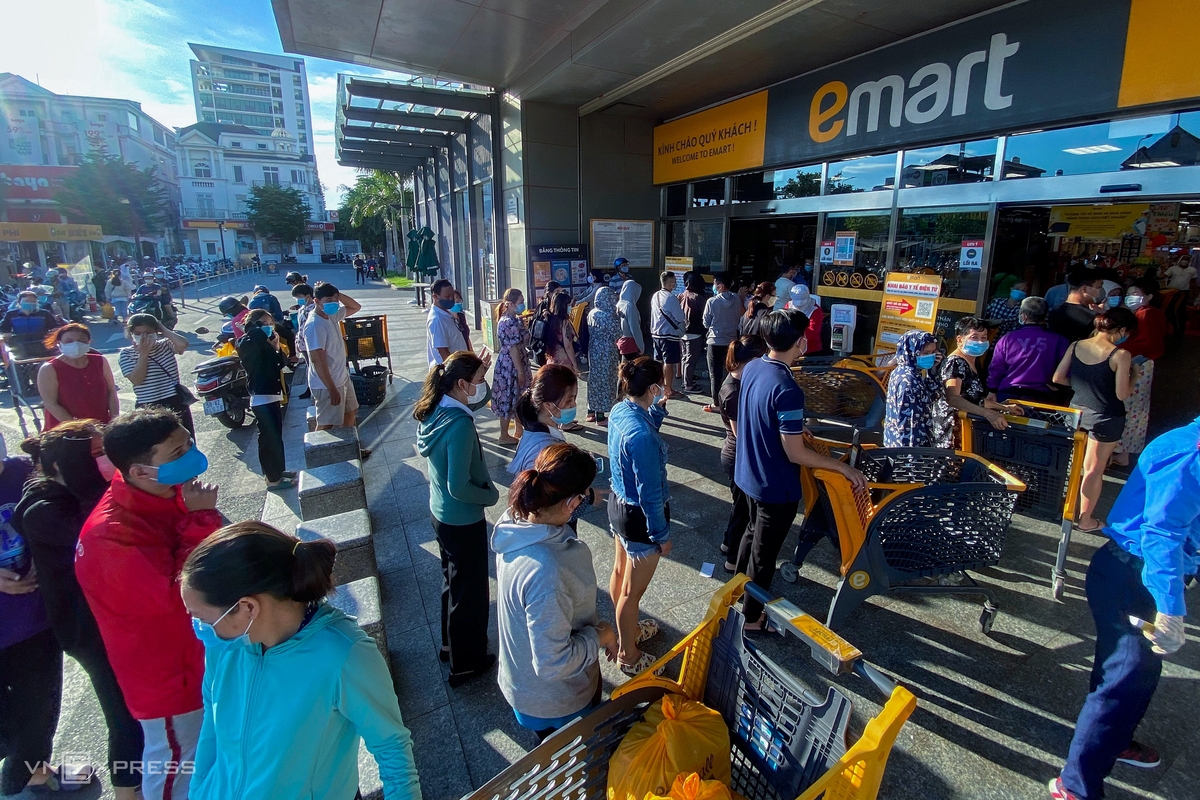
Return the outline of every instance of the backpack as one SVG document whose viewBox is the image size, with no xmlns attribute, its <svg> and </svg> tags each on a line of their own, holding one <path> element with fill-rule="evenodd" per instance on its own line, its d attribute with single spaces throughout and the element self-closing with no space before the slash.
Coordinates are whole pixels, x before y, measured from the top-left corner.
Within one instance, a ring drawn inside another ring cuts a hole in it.
<svg viewBox="0 0 1200 800">
<path fill-rule="evenodd" d="M 529 324 L 530 342 L 529 349 L 535 361 L 539 366 L 544 365 L 548 346 L 549 323 L 549 308 L 539 306 Z"/>
</svg>

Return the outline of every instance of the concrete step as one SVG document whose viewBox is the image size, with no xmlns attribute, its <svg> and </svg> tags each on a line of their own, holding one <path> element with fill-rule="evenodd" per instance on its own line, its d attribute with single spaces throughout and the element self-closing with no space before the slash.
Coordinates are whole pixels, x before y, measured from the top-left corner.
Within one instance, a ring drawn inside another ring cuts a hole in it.
<svg viewBox="0 0 1200 800">
<path fill-rule="evenodd" d="M 307 521 L 355 510 L 368 508 L 361 469 L 361 461 L 355 460 L 303 470 L 299 474 L 298 495 L 302 520 Z"/>
<path fill-rule="evenodd" d="M 372 538 L 372 531 L 368 510 L 358 509 L 299 523 L 296 529 L 296 536 L 306 542 L 322 538 L 331 540 L 338 547 L 333 573 L 334 583 L 339 586 L 377 575 L 376 558 Z"/>
<path fill-rule="evenodd" d="M 359 441 L 357 427 L 339 427 L 334 429 L 310 432 L 305 435 L 303 445 L 306 468 L 310 469 L 331 464 L 359 459 Z"/>
<path fill-rule="evenodd" d="M 378 581 L 373 577 L 367 577 L 337 587 L 329 602 L 344 613 L 356 619 L 360 627 L 371 636 L 391 669 L 385 632 L 382 620 L 382 607 Z"/>
</svg>

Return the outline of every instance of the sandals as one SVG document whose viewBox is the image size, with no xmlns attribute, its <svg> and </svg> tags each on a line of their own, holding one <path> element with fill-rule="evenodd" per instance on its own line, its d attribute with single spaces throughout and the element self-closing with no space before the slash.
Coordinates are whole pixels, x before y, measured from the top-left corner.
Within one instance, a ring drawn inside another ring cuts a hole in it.
<svg viewBox="0 0 1200 800">
<path fill-rule="evenodd" d="M 285 474 L 281 477 L 279 481 L 273 484 L 267 483 L 267 491 L 279 491 L 289 489 L 295 486 L 296 482 L 294 478 L 290 477 Z"/>
<path fill-rule="evenodd" d="M 573 422 L 568 425 L 560 427 L 560 430 L 564 432 L 576 432 L 586 430 L 583 426 L 575 422 Z"/>
<path fill-rule="evenodd" d="M 1078 523 L 1074 523 L 1075 530 L 1081 533 L 1097 533 L 1102 531 L 1106 524 L 1107 523 L 1101 522 L 1093 527 L 1085 528 Z"/>
<path fill-rule="evenodd" d="M 595 412 L 589 412 L 586 416 L 586 422 L 591 423 L 595 423 L 597 420 L 597 416 Z"/>
<path fill-rule="evenodd" d="M 618 661 L 620 670 L 626 675 L 633 677 L 645 672 L 657 659 L 651 653 L 643 653 L 640 659 L 635 663 L 631 665 Z M 661 675 L 665 667 L 660 667 L 654 671 L 654 675 Z"/>
<path fill-rule="evenodd" d="M 73 792 L 93 784 L 96 780 L 96 772 L 93 766 L 87 765 L 62 765 L 50 770 L 44 783 L 28 786 L 29 791 L 37 794 L 48 793 Z"/>
<path fill-rule="evenodd" d="M 650 619 L 638 620 L 638 625 L 639 633 L 637 638 L 635 644 L 640 645 L 654 637 L 659 633 L 659 628 L 656 622 Z"/>
</svg>

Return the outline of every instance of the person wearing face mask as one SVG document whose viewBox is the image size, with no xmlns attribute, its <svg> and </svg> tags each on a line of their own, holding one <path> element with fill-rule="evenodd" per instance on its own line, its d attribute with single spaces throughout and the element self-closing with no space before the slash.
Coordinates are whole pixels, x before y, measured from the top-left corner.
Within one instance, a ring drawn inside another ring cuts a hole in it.
<svg viewBox="0 0 1200 800">
<path fill-rule="evenodd" d="M 1131 454 L 1140 453 L 1145 447 L 1150 409 L 1150 398 L 1156 360 L 1163 356 L 1167 337 L 1171 335 L 1172 328 L 1164 311 L 1155 305 L 1159 292 L 1158 282 L 1153 279 L 1140 278 L 1130 286 L 1124 299 L 1124 305 L 1135 313 L 1138 323 L 1137 330 L 1120 346 L 1131 354 L 1134 363 L 1139 367 L 1132 394 L 1126 402 L 1126 425 L 1119 444 L 1111 460 L 1112 465 L 1128 466 Z"/>
<path fill-rule="evenodd" d="M 566 441 L 561 429 L 574 422 L 577 412 L 577 399 L 578 379 L 574 371 L 562 365 L 548 364 L 537 370 L 528 389 L 521 395 L 516 404 L 517 419 L 526 431 L 507 470 L 514 476 L 527 469 L 531 468 L 539 453 L 549 445 Z"/>
<path fill-rule="evenodd" d="M 255 520 L 226 526 L 204 540 L 184 561 L 177 592 L 191 617 L 190 624 L 205 651 L 203 719 L 189 796 L 191 800 L 226 800 L 237 797 L 282 800 L 351 800 L 357 796 L 360 742 L 375 758 L 386 798 L 417 800 L 421 797 L 410 732 L 404 724 L 386 662 L 374 642 L 353 619 L 323 600 L 333 592 L 334 544 L 327 540 L 303 541 Z"/>
<path fill-rule="evenodd" d="M 334 284 L 324 283 L 314 290 L 314 307 L 305 324 L 304 335 L 310 364 L 309 387 L 317 414 L 317 430 L 327 430 L 337 426 L 352 427 L 356 424 L 356 413 L 359 405 L 350 377 L 345 344 L 340 325 L 341 321 L 359 311 L 361 307 L 353 298 L 341 293 Z M 363 458 L 369 457 L 369 451 L 364 451 Z"/>
<path fill-rule="evenodd" d="M 118 365 L 122 374 L 132 382 L 138 408 L 150 406 L 165 408 L 175 413 L 188 431 L 194 436 L 194 425 L 190 409 L 191 396 L 182 393 L 177 356 L 187 350 L 188 342 L 182 335 L 168 329 L 151 314 L 133 314 L 128 321 L 125 331 L 134 344 L 120 349 L 118 357 Z"/>
<path fill-rule="evenodd" d="M 667 415 L 663 365 L 646 355 L 621 364 L 619 379 L 622 398 L 612 409 L 609 426 L 608 451 L 611 467 L 611 493 L 608 499 L 609 528 L 615 543 L 615 554 L 609 589 L 616 611 L 619 646 L 619 667 L 624 674 L 634 676 L 647 669 L 655 660 L 653 656 L 640 650 L 640 645 L 657 634 L 660 627 L 652 620 L 639 618 L 640 601 L 654 575 L 660 558 L 671 553 L 670 526 L 670 495 L 667 477 L 667 445 L 658 432 Z"/>
<path fill-rule="evenodd" d="M 1067 280 L 1069 291 L 1065 303 L 1050 312 L 1048 320 L 1050 330 L 1062 335 L 1071 343 L 1090 337 L 1094 330 L 1093 326 L 1096 316 L 1093 306 L 1101 297 L 1100 290 L 1101 280 L 1095 277 L 1090 271 L 1079 269 L 1068 274 Z"/>
<path fill-rule="evenodd" d="M 776 567 L 776 559 L 795 518 L 802 495 L 798 466 L 827 469 L 840 473 L 857 486 L 865 487 L 865 480 L 859 472 L 841 461 L 820 455 L 804 445 L 804 394 L 792 376 L 791 367 L 808 350 L 805 335 L 810 320 L 796 308 L 768 313 L 761 327 L 767 349 L 766 355 L 748 361 L 742 371 L 736 430 L 737 445 L 734 480 L 747 497 L 750 518 L 737 549 L 736 568 L 764 589 L 769 589 Z M 761 604 L 747 596 L 743 610 L 750 630 L 761 630 L 765 625 L 765 615 Z"/>
<path fill-rule="evenodd" d="M 292 296 L 296 303 L 295 309 L 296 313 L 296 348 L 292 355 L 303 356 L 307 365 L 303 380 L 304 390 L 301 394 L 297 395 L 298 399 L 310 399 L 311 391 L 308 386 L 311 363 L 308 358 L 307 347 L 303 334 L 309 317 L 315 307 L 314 294 L 312 287 L 302 280 L 292 285 Z M 296 390 L 299 385 L 293 377 L 292 391 Z"/>
<path fill-rule="evenodd" d="M 81 527 L 108 488 L 113 467 L 104 454 L 100 429 L 92 420 L 70 420 L 23 442 L 22 449 L 31 456 L 38 470 L 26 485 L 20 501 L 12 511 L 11 524 L 26 539 L 52 630 L 64 652 L 74 658 L 87 673 L 100 704 L 108 731 L 110 777 L 117 800 L 135 800 L 142 776 L 131 764 L 140 760 L 144 744 L 142 728 L 130 712 L 114 672 L 97 624 L 76 577 L 74 562 Z"/>
<path fill-rule="evenodd" d="M 591 551 L 567 524 L 578 508 L 587 503 L 586 495 L 597 472 L 593 457 L 574 446 L 560 442 L 543 450 L 530 469 L 519 472 L 508 493 L 509 506 L 492 531 L 491 545 L 496 561 L 500 689 L 522 726 L 535 732 L 539 741 L 600 704 L 602 685 L 598 655 L 603 650 L 610 661 L 617 657 L 617 637 L 612 625 L 598 618 L 596 580 Z"/>
<path fill-rule="evenodd" d="M 523 431 L 521 420 L 515 415 L 515 408 L 521 393 L 530 384 L 529 343 L 529 332 L 518 316 L 526 311 L 522 292 L 515 287 L 507 290 L 503 297 L 500 320 L 495 331 L 499 348 L 493 378 L 492 412 L 501 420 L 499 443 L 503 445 L 516 445 Z M 515 436 L 509 436 L 509 424 L 515 424 Z"/>
<path fill-rule="evenodd" d="M 468 324 L 465 310 L 463 297 L 457 289 L 453 292 L 454 304 L 450 310 L 454 317 L 455 323 L 462 335 L 465 345 L 465 349 L 469 352 L 473 352 L 473 349 L 470 336 L 470 328 Z"/>
<path fill-rule="evenodd" d="M 1024 281 L 1017 281 L 1009 290 L 1006 296 L 994 297 L 985 308 L 984 319 L 998 324 L 1001 336 L 1019 328 L 1020 303 L 1028 296 L 1029 284 Z"/>
<path fill-rule="evenodd" d="M 1100 531 L 1104 524 L 1094 515 L 1102 489 L 1103 475 L 1111 455 L 1120 441 L 1126 422 L 1125 402 L 1131 395 L 1138 371 L 1129 352 L 1118 347 L 1137 329 L 1138 321 L 1133 312 L 1123 306 L 1108 309 L 1096 318 L 1094 335 L 1071 345 L 1056 370 L 1053 380 L 1057 383 L 1070 385 L 1074 392 L 1072 406 L 1082 410 L 1080 428 L 1088 434 L 1082 469 L 1078 529 L 1084 532 Z"/>
<path fill-rule="evenodd" d="M 606 417 L 617 398 L 617 372 L 621 357 L 617 344 L 621 334 L 621 321 L 617 312 L 617 290 L 604 286 L 596 292 L 595 307 L 588 312 L 587 325 L 590 340 L 588 354 L 589 367 L 587 399 L 588 405 L 587 421 L 605 425 Z"/>
<path fill-rule="evenodd" d="M 468 351 L 466 339 L 457 323 L 457 313 L 454 309 L 456 304 L 454 287 L 449 280 L 441 279 L 432 283 L 430 308 L 427 317 L 427 353 L 430 367 L 444 362 L 453 352 Z"/>
<path fill-rule="evenodd" d="M 40 307 L 37 293 L 27 290 L 18 295 L 17 306 L 6 313 L 0 321 L 0 333 L 19 358 L 30 358 L 43 357 L 49 354 L 44 345 L 45 336 L 63 323 L 53 313 Z"/>
<path fill-rule="evenodd" d="M 752 297 L 748 300 L 746 309 L 739 323 L 739 335 L 743 336 L 750 335 L 761 336 L 761 326 L 767 314 L 771 313 L 776 300 L 774 284 L 762 282 L 755 287 Z"/>
<path fill-rule="evenodd" d="M 443 576 L 440 659 L 450 663 L 449 685 L 453 688 L 489 671 L 496 663 L 496 656 L 487 652 L 489 597 L 487 531 L 485 509 L 498 501 L 499 493 L 490 478 L 475 424 L 475 411 L 488 401 L 490 392 L 485 380 L 487 363 L 473 353 L 459 351 L 431 369 L 412 413 L 418 423 L 417 452 L 428 461 L 429 489 L 431 519 L 441 557 Z"/>
<path fill-rule="evenodd" d="M 957 346 L 938 366 L 939 378 L 943 385 L 943 392 L 934 409 L 934 446 L 946 448 L 956 447 L 961 440 L 958 430 L 958 410 L 986 418 L 993 428 L 1001 431 L 1009 425 L 1003 414 L 1022 414 L 1021 406 L 1014 404 L 1001 404 L 988 399 L 985 385 L 979 374 L 979 361 L 990 348 L 987 328 L 981 320 L 969 316 L 958 319 L 955 326 Z"/>
<path fill-rule="evenodd" d="M 933 418 L 934 409 L 944 396 L 943 384 L 938 378 L 935 369 L 941 358 L 937 350 L 936 338 L 930 333 L 919 331 L 908 331 L 899 338 L 895 355 L 895 366 L 888 380 L 883 437 L 884 447 L 939 447 L 938 430 Z"/>
<path fill-rule="evenodd" d="M 44 430 L 49 430 L 68 420 L 92 419 L 105 424 L 119 414 L 119 401 L 112 370 L 104 356 L 91 351 L 91 335 L 87 325 L 72 322 L 59 328 L 46 337 L 45 344 L 47 351 L 56 348 L 59 352 L 58 356 L 40 366 L 37 376 L 37 388 L 44 405 L 45 417 Z"/>
<path fill-rule="evenodd" d="M 294 485 L 295 473 L 285 471 L 285 454 L 283 436 L 283 397 L 282 370 L 287 364 L 287 357 L 282 353 L 280 340 L 271 311 L 255 308 L 246 318 L 246 335 L 236 342 L 237 352 L 247 373 L 248 387 L 258 430 L 258 453 L 261 467 L 268 490 L 282 490 Z"/>
<path fill-rule="evenodd" d="M 204 538 L 222 526 L 221 514 L 216 510 L 219 488 L 196 479 L 208 468 L 207 460 L 173 412 L 158 408 L 140 408 L 117 417 L 105 431 L 102 447 L 118 472 L 83 525 L 75 555 L 75 574 L 98 626 L 116 678 L 132 716 L 140 722 L 144 736 L 142 797 L 186 800 L 191 773 L 168 765 L 194 760 L 202 717 L 201 682 L 204 670 L 204 653 L 192 630 L 191 618 L 178 593 L 177 576 L 187 556 Z"/>
<path fill-rule="evenodd" d="M 1065 406 L 1061 396 L 1061 390 L 1052 383 L 1052 377 L 1069 344 L 1064 337 L 1046 328 L 1047 302 L 1041 297 L 1028 297 L 1020 302 L 1020 328 L 1000 337 L 995 346 L 995 351 L 988 367 L 989 400 L 1005 404 L 1014 399 Z"/>
</svg>

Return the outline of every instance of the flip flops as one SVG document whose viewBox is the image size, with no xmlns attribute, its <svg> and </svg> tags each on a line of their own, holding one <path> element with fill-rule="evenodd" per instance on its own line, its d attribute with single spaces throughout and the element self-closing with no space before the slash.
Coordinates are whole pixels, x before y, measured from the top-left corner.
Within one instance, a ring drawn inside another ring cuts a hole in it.
<svg viewBox="0 0 1200 800">
<path fill-rule="evenodd" d="M 639 633 L 635 643 L 639 645 L 651 639 L 659 633 L 659 628 L 656 622 L 648 619 L 638 620 Z"/>
<path fill-rule="evenodd" d="M 650 653 L 643 653 L 637 662 L 633 664 L 626 664 L 622 662 L 618 662 L 621 671 L 626 675 L 631 677 L 636 676 L 645 671 L 658 659 Z M 654 675 L 661 675 L 664 668 L 661 667 L 654 671 Z"/>
</svg>

